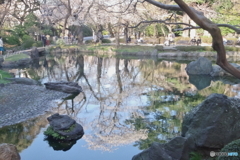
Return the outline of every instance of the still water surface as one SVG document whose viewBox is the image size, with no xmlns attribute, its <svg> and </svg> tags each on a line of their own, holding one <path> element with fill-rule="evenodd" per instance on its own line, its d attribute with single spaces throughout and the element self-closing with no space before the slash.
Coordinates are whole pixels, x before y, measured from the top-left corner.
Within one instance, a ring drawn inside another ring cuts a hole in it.
<svg viewBox="0 0 240 160">
<path fill-rule="evenodd" d="M 0 143 L 11 143 L 16 145 L 20 152 L 22 160 L 120 160 L 129 160 L 136 154 L 149 147 L 152 142 L 156 141 L 161 142 L 165 142 L 174 137 L 181 135 L 181 125 L 184 115 L 192 108 L 203 101 L 205 97 L 213 93 L 219 93 L 234 97 L 239 97 L 239 85 L 235 82 L 225 77 L 220 79 L 210 79 L 206 77 L 190 77 L 185 73 L 186 62 L 181 62 L 173 60 L 161 60 L 142 58 L 127 59 L 121 58 L 108 58 L 78 54 L 50 54 L 39 61 L 36 65 L 23 69 L 15 69 L 9 70 L 17 77 L 25 77 L 37 79 L 43 83 L 48 82 L 69 81 L 78 82 L 84 91 L 73 99 L 53 101 L 51 105 L 53 107 L 45 114 L 25 122 L 18 124 L 1 128 L 0 131 Z M 60 148 L 45 139 L 43 133 L 48 126 L 47 117 L 56 112 L 69 115 L 84 127 L 85 134 L 82 139 L 78 140 L 75 144 L 66 144 L 64 147 Z"/>
</svg>

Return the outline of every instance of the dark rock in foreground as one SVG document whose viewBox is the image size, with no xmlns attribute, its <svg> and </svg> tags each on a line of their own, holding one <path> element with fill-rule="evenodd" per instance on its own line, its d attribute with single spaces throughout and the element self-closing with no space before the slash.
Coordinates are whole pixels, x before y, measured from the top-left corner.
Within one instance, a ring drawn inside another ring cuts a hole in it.
<svg viewBox="0 0 240 160">
<path fill-rule="evenodd" d="M 236 98 L 230 98 L 224 95 L 220 94 L 212 94 L 206 98 L 203 102 L 191 110 L 184 118 L 182 126 L 182 137 L 177 137 L 165 144 L 153 143 L 151 147 L 136 155 L 131 160 L 161 160 L 159 159 L 168 160 L 184 160 L 189 159 L 190 152 L 198 150 L 204 151 L 206 150 L 209 157 L 209 151 L 219 150 L 229 143 L 235 140 L 240 139 L 240 99 Z"/>
<path fill-rule="evenodd" d="M 57 113 L 47 118 L 50 124 L 50 127 L 52 127 L 45 132 L 45 133 L 47 136 L 51 136 L 56 139 L 67 140 L 76 140 L 81 138 L 84 134 L 84 132 L 83 127 L 74 120 L 68 116 L 66 115 L 60 115 Z M 50 135 L 49 133 L 52 132 L 49 130 L 52 130 L 58 134 L 57 136 Z"/>
<path fill-rule="evenodd" d="M 59 91 L 72 94 L 78 94 L 83 91 L 82 90 L 81 86 L 78 85 L 78 83 L 72 82 L 47 82 L 49 83 L 44 83 L 44 84 L 48 90 L 49 89 Z"/>
<path fill-rule="evenodd" d="M 21 159 L 16 147 L 17 146 L 15 146 L 11 144 L 3 143 L 1 144 L 0 145 L 0 160 L 19 160 Z"/>
<path fill-rule="evenodd" d="M 189 149 L 193 148 L 193 144 L 189 139 L 182 137 L 176 137 L 172 139 L 172 140 L 165 144 L 162 144 L 155 142 L 151 145 L 151 147 L 136 155 L 131 159 L 134 160 L 181 160 L 179 159 L 185 160 L 189 159 L 189 154 L 188 156 L 189 150 Z"/>
<path fill-rule="evenodd" d="M 220 94 L 213 94 L 208 97 L 200 104 L 196 107 L 188 114 L 184 118 L 182 126 L 182 136 L 186 137 L 190 137 L 194 139 L 197 147 L 216 148 L 220 149 L 225 145 L 232 141 L 240 138 L 240 99 L 234 98 L 228 98 L 227 96 Z"/>
</svg>

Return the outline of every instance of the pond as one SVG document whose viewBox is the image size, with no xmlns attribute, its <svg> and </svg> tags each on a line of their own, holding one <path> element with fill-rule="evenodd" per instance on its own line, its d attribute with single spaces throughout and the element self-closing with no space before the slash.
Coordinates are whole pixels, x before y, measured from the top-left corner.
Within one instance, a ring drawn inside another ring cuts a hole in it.
<svg viewBox="0 0 240 160">
<path fill-rule="evenodd" d="M 12 69 L 8 72 L 14 73 L 15 77 L 26 77 L 39 80 L 43 84 L 46 82 L 52 82 L 67 81 L 78 82 L 82 87 L 84 92 L 71 99 L 54 101 L 51 105 L 53 107 L 43 115 L 21 123 L 4 127 L 0 129 L 0 143 L 10 143 L 16 145 L 19 151 L 22 160 L 87 160 L 125 160 L 130 159 L 144 149 L 148 148 L 153 141 L 166 142 L 172 138 L 181 135 L 181 125 L 184 115 L 195 106 L 203 101 L 206 97 L 212 93 L 217 93 L 224 94 L 230 97 L 239 97 L 239 82 L 226 77 L 218 79 L 211 79 L 204 77 L 190 77 L 186 74 L 185 69 L 188 61 L 167 60 L 142 57 L 120 57 L 116 58 L 100 57 L 78 53 L 72 54 L 50 54 L 43 58 L 33 66 L 29 68 L 19 69 Z M 64 144 L 61 146 L 45 139 L 44 132 L 48 126 L 47 117 L 54 113 L 66 114 L 70 116 L 83 126 L 85 133 L 81 139 L 71 144 Z"/>
</svg>

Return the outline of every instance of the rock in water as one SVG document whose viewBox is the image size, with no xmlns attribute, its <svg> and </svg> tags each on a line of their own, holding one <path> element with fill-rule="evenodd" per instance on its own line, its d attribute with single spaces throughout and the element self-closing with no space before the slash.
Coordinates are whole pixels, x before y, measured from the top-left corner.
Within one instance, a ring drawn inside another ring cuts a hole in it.
<svg viewBox="0 0 240 160">
<path fill-rule="evenodd" d="M 75 82 L 47 82 L 49 83 L 44 83 L 44 84 L 48 90 L 49 89 L 59 91 L 72 94 L 78 94 L 83 91 L 82 90 L 81 86 L 77 85 L 79 84 Z"/>
<path fill-rule="evenodd" d="M 56 139 L 67 140 L 76 140 L 81 138 L 84 134 L 84 132 L 83 127 L 74 120 L 68 116 L 66 115 L 60 115 L 57 113 L 47 118 L 50 124 L 50 129 L 49 127 L 47 131 L 45 131 L 45 133 L 47 136 L 51 136 Z M 53 130 L 50 132 L 55 131 L 53 132 L 57 133 L 57 137 L 52 136 L 54 135 L 48 134 L 50 133 L 49 130 Z"/>
<path fill-rule="evenodd" d="M 212 71 L 213 70 L 211 61 L 208 59 L 204 57 L 200 57 L 199 59 L 198 57 L 198 60 L 190 62 L 187 66 L 186 68 L 186 72 L 190 75 L 210 75 L 210 74 Z"/>
</svg>

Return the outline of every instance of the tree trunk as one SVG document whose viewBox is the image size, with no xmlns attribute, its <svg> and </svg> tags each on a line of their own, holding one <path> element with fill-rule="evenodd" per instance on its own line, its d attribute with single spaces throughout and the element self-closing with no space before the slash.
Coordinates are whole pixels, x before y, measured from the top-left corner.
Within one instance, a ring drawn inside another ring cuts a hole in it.
<svg viewBox="0 0 240 160">
<path fill-rule="evenodd" d="M 108 30 L 111 38 L 115 37 L 114 36 L 114 35 L 111 24 L 109 22 L 108 24 Z"/>
<path fill-rule="evenodd" d="M 77 40 L 78 44 L 83 44 L 83 33 L 82 26 L 76 26 L 76 32 L 75 32 L 77 36 Z"/>
<path fill-rule="evenodd" d="M 230 73 L 234 76 L 240 79 L 240 71 L 234 67 L 230 64 L 229 63 L 226 58 L 226 52 L 225 48 L 223 44 L 223 39 L 221 34 L 221 30 L 219 29 L 217 25 L 208 19 L 200 12 L 194 9 L 189 7 L 186 3 L 181 0 L 174 0 L 180 7 L 181 9 L 187 13 L 192 20 L 202 28 L 210 33 L 213 39 L 212 46 L 215 51 L 217 51 L 217 61 L 216 63 L 225 70 Z"/>
<path fill-rule="evenodd" d="M 128 42 L 128 27 L 127 25 L 124 29 L 124 33 L 125 41 L 126 45 Z"/>
</svg>

